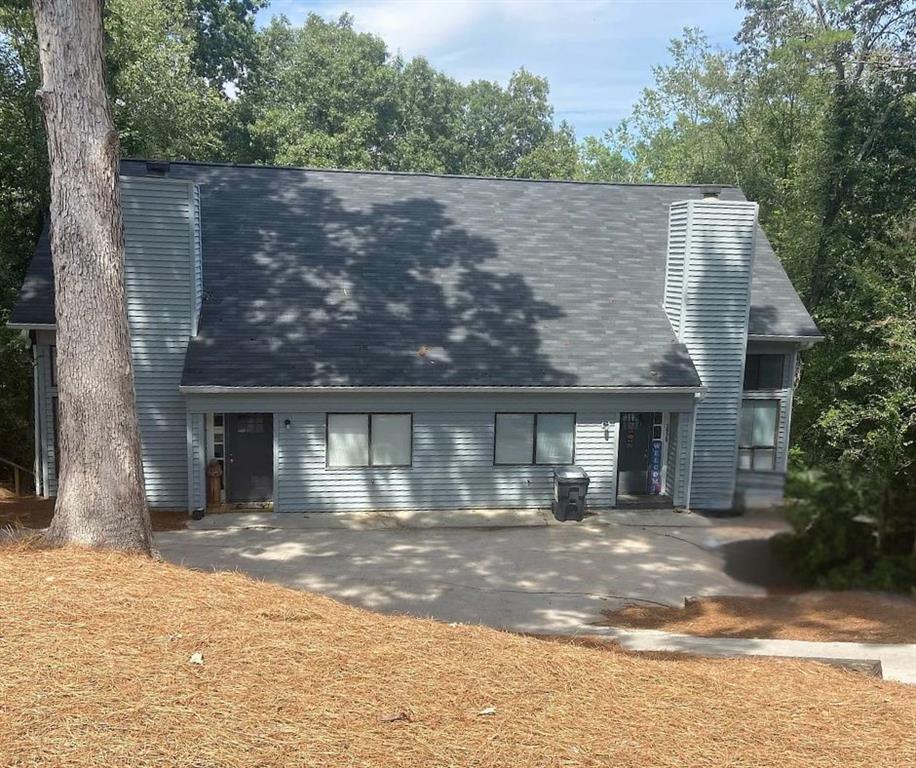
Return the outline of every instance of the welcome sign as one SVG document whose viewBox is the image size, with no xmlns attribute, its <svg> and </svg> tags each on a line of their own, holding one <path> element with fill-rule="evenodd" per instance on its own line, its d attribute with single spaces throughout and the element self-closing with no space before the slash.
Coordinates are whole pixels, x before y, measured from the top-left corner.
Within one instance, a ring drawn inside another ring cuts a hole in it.
<svg viewBox="0 0 916 768">
<path fill-rule="evenodd" d="M 661 491 L 662 446 L 662 439 L 653 439 L 650 446 L 648 474 L 647 493 L 651 495 L 659 495 Z"/>
</svg>

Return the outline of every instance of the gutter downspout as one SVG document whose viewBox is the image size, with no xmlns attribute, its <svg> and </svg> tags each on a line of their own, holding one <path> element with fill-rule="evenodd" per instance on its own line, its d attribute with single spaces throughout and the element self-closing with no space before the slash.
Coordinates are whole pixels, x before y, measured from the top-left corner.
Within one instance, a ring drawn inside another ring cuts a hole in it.
<svg viewBox="0 0 916 768">
<path fill-rule="evenodd" d="M 39 373 L 39 362 L 37 345 L 32 342 L 31 347 L 32 354 L 33 396 L 33 413 L 34 423 L 33 428 L 34 450 L 33 462 L 35 495 L 44 498 L 45 492 L 42 465 L 42 448 L 40 424 L 39 383 L 38 379 Z"/>
<path fill-rule="evenodd" d="M 691 420 L 691 430 L 687 476 L 687 482 L 685 504 L 686 509 L 691 509 L 691 496 L 695 447 L 695 440 L 697 417 L 697 407 L 703 395 L 698 393 L 695 397 L 693 410 Z"/>
</svg>

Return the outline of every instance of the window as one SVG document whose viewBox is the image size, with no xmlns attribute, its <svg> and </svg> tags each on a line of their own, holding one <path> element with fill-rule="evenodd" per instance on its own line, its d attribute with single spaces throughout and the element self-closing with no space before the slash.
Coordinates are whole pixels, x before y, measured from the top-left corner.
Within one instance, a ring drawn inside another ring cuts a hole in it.
<svg viewBox="0 0 916 768">
<path fill-rule="evenodd" d="M 777 430 L 779 411 L 779 400 L 761 400 L 745 399 L 742 405 L 739 438 L 739 449 L 738 468 L 742 470 L 765 471 L 775 471 Z"/>
<path fill-rule="evenodd" d="M 220 484 L 221 492 L 224 492 L 226 481 L 226 465 L 225 460 L 226 454 L 225 447 L 226 443 L 225 434 L 225 417 L 223 413 L 212 413 L 208 415 L 207 433 L 208 431 L 208 462 L 213 459 L 217 460 L 222 470 L 220 478 Z"/>
<path fill-rule="evenodd" d="M 751 354 L 746 356 L 744 380 L 744 390 L 774 390 L 783 388 L 783 381 L 785 356 L 780 354 Z"/>
<path fill-rule="evenodd" d="M 494 465 L 525 465 L 536 464 L 553 465 L 574 463 L 574 449 L 575 415 L 570 413 L 497 413 L 495 420 Z"/>
<path fill-rule="evenodd" d="M 412 462 L 412 414 L 327 414 L 327 466 L 333 468 L 380 466 L 410 466 Z"/>
<path fill-rule="evenodd" d="M 50 384 L 53 388 L 57 386 L 56 357 L 56 345 L 51 345 L 49 348 L 50 380 Z"/>
<path fill-rule="evenodd" d="M 259 434 L 264 432 L 264 423 L 263 414 L 241 414 L 236 417 L 235 430 L 238 433 L 246 433 Z"/>
</svg>

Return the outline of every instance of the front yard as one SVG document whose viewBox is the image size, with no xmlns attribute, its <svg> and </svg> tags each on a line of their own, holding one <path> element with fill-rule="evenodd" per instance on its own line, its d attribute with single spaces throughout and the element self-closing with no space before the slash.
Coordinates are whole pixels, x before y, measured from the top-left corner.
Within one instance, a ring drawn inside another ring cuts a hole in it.
<svg viewBox="0 0 916 768">
<path fill-rule="evenodd" d="M 764 660 L 654 659 L 519 636 L 488 629 L 371 613 L 324 597 L 257 582 L 237 574 L 197 572 L 139 557 L 77 550 L 35 550 L 22 543 L 0 548 L 0 659 L 0 753 L 7 764 L 91 766 L 538 766 L 835 766 L 839 765 L 908 766 L 916 762 L 916 689 L 812 663 Z"/>
</svg>

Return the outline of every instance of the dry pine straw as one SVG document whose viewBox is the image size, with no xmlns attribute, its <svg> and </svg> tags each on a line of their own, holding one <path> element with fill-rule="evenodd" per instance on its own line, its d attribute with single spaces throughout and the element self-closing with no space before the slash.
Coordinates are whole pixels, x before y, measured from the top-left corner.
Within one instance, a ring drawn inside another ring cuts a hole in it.
<svg viewBox="0 0 916 768">
<path fill-rule="evenodd" d="M 652 629 L 703 636 L 747 637 L 821 641 L 842 641 L 876 643 L 916 643 L 916 598 L 878 593 L 856 592 L 811 592 L 794 595 L 777 595 L 765 597 L 737 597 L 701 598 L 688 601 L 684 608 L 652 606 L 629 606 L 619 610 L 606 612 L 606 624 L 618 627 Z"/>
<path fill-rule="evenodd" d="M 37 550 L 22 544 L 0 548 L 0 759 L 3 765 L 104 766 L 550 766 L 870 766 L 916 765 L 916 689 L 812 663 L 764 660 L 660 660 L 517 636 L 488 629 L 373 614 L 323 597 L 260 583 L 232 573 L 205 574 L 135 556 L 77 550 Z M 203 665 L 189 661 L 197 651 L 203 654 Z"/>
<path fill-rule="evenodd" d="M 42 529 L 49 526 L 54 511 L 54 500 L 40 497 L 16 497 L 0 487 L 0 529 Z M 152 531 L 172 531 L 187 529 L 188 515 L 187 511 L 178 511 L 150 510 Z"/>
</svg>

